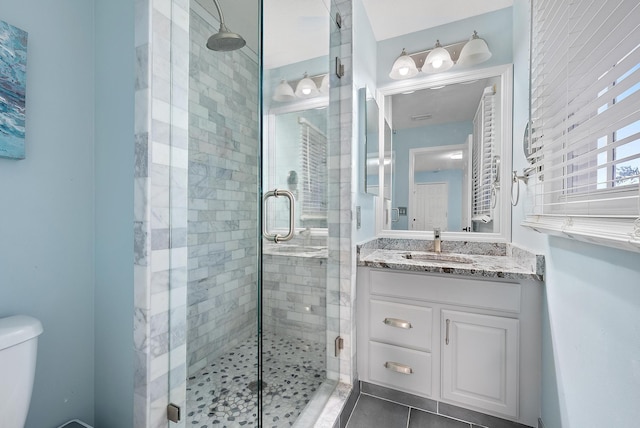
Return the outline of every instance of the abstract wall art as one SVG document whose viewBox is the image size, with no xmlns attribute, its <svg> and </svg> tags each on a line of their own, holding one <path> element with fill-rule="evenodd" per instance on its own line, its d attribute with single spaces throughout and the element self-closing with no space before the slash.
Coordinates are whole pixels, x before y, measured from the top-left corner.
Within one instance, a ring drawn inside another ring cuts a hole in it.
<svg viewBox="0 0 640 428">
<path fill-rule="evenodd" d="M 25 104 L 26 82 L 27 46 L 27 32 L 0 20 L 0 157 L 19 159 L 25 159 Z"/>
</svg>

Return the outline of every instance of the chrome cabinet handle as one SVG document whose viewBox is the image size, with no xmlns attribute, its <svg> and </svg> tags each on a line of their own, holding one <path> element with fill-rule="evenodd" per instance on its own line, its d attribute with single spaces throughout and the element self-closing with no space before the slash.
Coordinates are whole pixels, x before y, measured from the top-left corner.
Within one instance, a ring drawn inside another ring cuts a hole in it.
<svg viewBox="0 0 640 428">
<path fill-rule="evenodd" d="M 392 371 L 403 374 L 408 375 L 412 374 L 413 372 L 412 368 L 409 366 L 394 362 L 389 361 L 385 362 L 384 367 Z"/>
<path fill-rule="evenodd" d="M 277 243 L 291 240 L 293 238 L 295 229 L 295 200 L 293 195 L 289 190 L 276 189 L 266 192 L 263 197 L 263 210 L 262 214 L 263 234 L 264 238 Z M 283 236 L 278 234 L 270 234 L 267 228 L 266 211 L 267 213 L 267 200 L 271 197 L 278 197 L 280 196 L 284 196 L 289 199 L 289 230 L 287 234 Z"/>
<path fill-rule="evenodd" d="M 446 331 L 445 344 L 448 345 L 449 343 L 449 336 L 450 320 L 448 319 L 446 319 Z"/>
<path fill-rule="evenodd" d="M 393 327 L 407 329 L 411 329 L 412 327 L 411 323 L 407 321 L 399 319 L 393 318 L 385 318 L 383 322 L 387 325 Z"/>
</svg>

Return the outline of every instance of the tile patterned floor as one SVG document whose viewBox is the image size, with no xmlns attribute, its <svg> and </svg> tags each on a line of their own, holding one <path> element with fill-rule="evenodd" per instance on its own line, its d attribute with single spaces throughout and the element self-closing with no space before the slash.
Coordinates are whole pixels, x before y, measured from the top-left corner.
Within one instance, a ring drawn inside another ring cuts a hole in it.
<svg viewBox="0 0 640 428">
<path fill-rule="evenodd" d="M 223 428 L 256 427 L 258 410 L 257 392 L 251 383 L 257 381 L 257 338 L 251 338 L 230 351 L 217 361 L 188 379 L 187 386 L 187 426 L 199 428 Z M 313 343 L 299 339 L 266 334 L 263 339 L 263 426 L 273 428 L 287 427 L 292 426 L 299 415 L 326 377 L 326 349 L 324 344 Z"/>
<path fill-rule="evenodd" d="M 432 413 L 423 411 L 393 402 L 367 395 L 361 394 L 350 418 L 345 428 L 464 428 L 480 428 L 475 425 Z"/>
</svg>

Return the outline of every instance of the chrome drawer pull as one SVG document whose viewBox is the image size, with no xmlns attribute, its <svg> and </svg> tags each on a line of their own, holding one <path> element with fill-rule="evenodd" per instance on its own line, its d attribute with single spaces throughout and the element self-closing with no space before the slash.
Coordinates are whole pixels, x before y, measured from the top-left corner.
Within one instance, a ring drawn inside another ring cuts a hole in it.
<svg viewBox="0 0 640 428">
<path fill-rule="evenodd" d="M 383 322 L 387 325 L 394 327 L 406 329 L 411 329 L 412 327 L 411 323 L 410 322 L 399 319 L 393 318 L 385 318 Z"/>
<path fill-rule="evenodd" d="M 402 374 L 409 375 L 413 373 L 413 371 L 411 367 L 401 364 L 395 362 L 391 362 L 387 361 L 386 363 L 385 361 L 384 367 L 392 371 L 394 371 Z"/>
</svg>

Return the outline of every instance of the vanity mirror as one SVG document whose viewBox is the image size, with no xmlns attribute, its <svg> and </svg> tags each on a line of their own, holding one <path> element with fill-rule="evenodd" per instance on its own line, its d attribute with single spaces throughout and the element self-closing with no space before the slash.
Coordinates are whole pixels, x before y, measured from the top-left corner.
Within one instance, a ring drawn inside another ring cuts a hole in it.
<svg viewBox="0 0 640 428">
<path fill-rule="evenodd" d="M 390 180 L 390 195 L 380 198 L 378 205 L 378 235 L 385 237 L 431 237 L 434 229 L 441 229 L 444 239 L 508 241 L 511 235 L 509 187 L 501 184 L 510 182 L 512 135 L 512 65 L 491 68 L 461 72 L 443 77 L 432 76 L 416 81 L 405 81 L 378 88 L 378 98 L 393 131 L 385 138 L 384 145 L 391 144 L 390 154 L 384 156 L 391 165 L 384 169 L 384 180 Z"/>
</svg>

